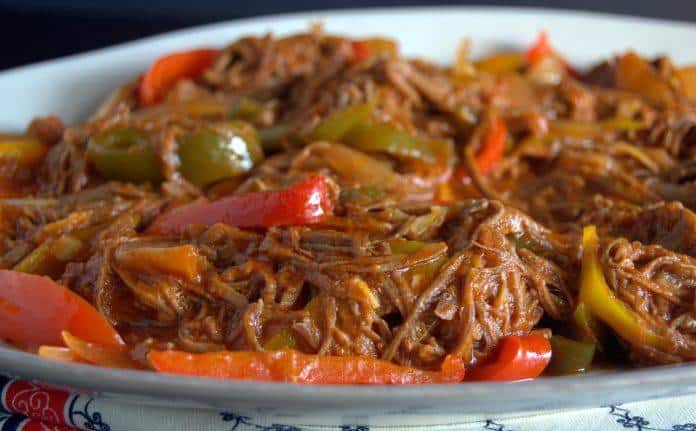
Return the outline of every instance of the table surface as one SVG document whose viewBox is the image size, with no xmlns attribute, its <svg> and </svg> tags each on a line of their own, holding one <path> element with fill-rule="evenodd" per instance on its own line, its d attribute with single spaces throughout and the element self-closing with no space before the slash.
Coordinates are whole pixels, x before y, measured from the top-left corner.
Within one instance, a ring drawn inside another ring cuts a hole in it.
<svg viewBox="0 0 696 431">
<path fill-rule="evenodd" d="M 607 12 L 682 20 L 696 23 L 696 0 L 491 0 L 487 1 L 465 0 L 454 1 L 394 0 L 304 0 L 300 6 L 297 2 L 282 0 L 233 1 L 227 0 L 196 0 L 193 8 L 190 0 L 0 0 L 2 55 L 0 59 L 0 70 L 29 63 L 84 51 L 184 27 L 224 20 L 275 13 L 294 12 L 313 9 L 374 7 L 381 6 L 460 5 L 532 6 Z"/>
</svg>

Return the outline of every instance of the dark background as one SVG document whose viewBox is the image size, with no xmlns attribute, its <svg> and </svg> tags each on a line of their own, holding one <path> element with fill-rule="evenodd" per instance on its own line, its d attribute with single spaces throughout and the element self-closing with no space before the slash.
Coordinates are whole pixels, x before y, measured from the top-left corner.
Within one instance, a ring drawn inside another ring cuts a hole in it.
<svg viewBox="0 0 696 431">
<path fill-rule="evenodd" d="M 696 0 L 540 0 L 440 1 L 408 0 L 308 0 L 301 1 L 293 0 L 49 0 L 0 0 L 0 69 L 11 67 L 101 47 L 179 28 L 218 21 L 267 14 L 319 9 L 389 6 L 438 5 L 472 5 L 531 6 L 606 12 L 681 20 L 696 23 Z"/>
</svg>

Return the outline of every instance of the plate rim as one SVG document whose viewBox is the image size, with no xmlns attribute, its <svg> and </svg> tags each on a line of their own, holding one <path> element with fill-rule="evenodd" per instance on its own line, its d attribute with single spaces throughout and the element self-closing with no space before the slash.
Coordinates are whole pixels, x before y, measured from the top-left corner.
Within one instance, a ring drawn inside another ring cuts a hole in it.
<svg viewBox="0 0 696 431">
<path fill-rule="evenodd" d="M 190 394 L 192 399 L 211 399 L 232 400 L 242 397 L 246 399 L 282 402 L 290 400 L 335 404 L 348 401 L 361 406 L 375 404 L 396 406 L 410 400 L 452 401 L 478 397 L 482 400 L 492 400 L 500 396 L 521 393 L 540 400 L 552 394 L 597 394 L 642 386 L 654 388 L 664 385 L 692 385 L 689 393 L 696 393 L 696 364 L 661 366 L 596 375 L 548 377 L 532 381 L 509 383 L 474 382 L 462 384 L 401 386 L 375 385 L 301 385 L 290 383 L 239 381 L 169 375 L 148 371 L 118 370 L 94 366 L 62 363 L 46 360 L 34 355 L 0 346 L 0 371 L 50 383 L 109 393 L 165 398 L 169 395 Z M 516 13 L 551 17 L 560 15 L 591 20 L 616 20 L 635 25 L 660 25 L 683 28 L 692 32 L 696 29 L 693 23 L 677 20 L 592 11 L 533 7 L 481 6 L 424 6 L 332 9 L 265 15 L 224 21 L 180 29 L 80 53 L 11 68 L 0 71 L 0 79 L 37 70 L 75 62 L 97 55 L 106 55 L 119 50 L 152 43 L 171 37 L 179 37 L 239 25 L 263 25 L 268 20 L 304 20 L 308 22 L 323 17 L 388 14 L 394 12 L 405 14 L 431 13 L 445 14 L 451 11 L 486 13 Z"/>
<path fill-rule="evenodd" d="M 76 389 L 89 389 L 102 393 L 154 396 L 158 399 L 168 394 L 204 391 L 213 393 L 203 394 L 193 393 L 191 398 L 219 398 L 218 393 L 230 399 L 229 395 L 238 395 L 250 400 L 283 401 L 308 396 L 330 397 L 330 403 L 360 399 L 362 405 L 386 401 L 395 404 L 414 399 L 427 398 L 436 401 L 454 398 L 478 396 L 504 395 L 508 392 L 522 393 L 533 398 L 538 395 L 547 393 L 570 395 L 580 393 L 600 393 L 607 390 L 616 391 L 635 386 L 638 382 L 642 385 L 667 385 L 671 383 L 696 383 L 696 364 L 683 364 L 665 365 L 596 374 L 564 376 L 550 376 L 532 380 L 513 382 L 468 382 L 453 384 L 393 385 L 347 385 L 301 384 L 286 382 L 262 382 L 173 375 L 144 370 L 124 370 L 84 364 L 73 364 L 43 359 L 36 355 L 0 346 L 0 370 L 20 377 L 40 380 L 45 383 L 70 386 L 81 383 Z"/>
<path fill-rule="evenodd" d="M 256 15 L 251 17 L 239 18 L 186 27 L 131 40 L 73 54 L 66 55 L 0 70 L 0 77 L 48 66 L 55 66 L 62 63 L 80 60 L 87 57 L 136 46 L 145 43 L 155 43 L 159 39 L 176 36 L 183 36 L 203 31 L 210 31 L 240 24 L 248 25 L 261 24 L 265 21 L 285 19 L 304 19 L 308 22 L 326 15 L 339 17 L 353 15 L 378 15 L 393 12 L 410 14 L 425 13 L 445 13 L 449 11 L 467 11 L 477 13 L 517 13 L 528 15 L 565 16 L 592 20 L 620 20 L 626 23 L 638 25 L 665 25 L 682 27 L 686 30 L 696 30 L 696 24 L 685 20 L 648 17 L 629 14 L 573 9 L 549 8 L 532 6 L 476 5 L 451 5 L 415 6 L 387 6 L 370 8 L 360 7 L 316 9 L 298 12 Z"/>
</svg>

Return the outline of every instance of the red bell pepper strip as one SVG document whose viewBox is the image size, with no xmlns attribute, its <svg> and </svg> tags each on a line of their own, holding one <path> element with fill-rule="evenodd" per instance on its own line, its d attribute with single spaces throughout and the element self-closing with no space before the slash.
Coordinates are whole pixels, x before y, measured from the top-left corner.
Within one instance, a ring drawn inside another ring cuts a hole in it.
<svg viewBox="0 0 696 431">
<path fill-rule="evenodd" d="M 532 66 L 550 55 L 554 55 L 562 64 L 568 73 L 575 75 L 576 72 L 567 60 L 553 49 L 549 41 L 548 35 L 545 31 L 541 31 L 536 40 L 525 53 L 526 62 L 528 66 Z"/>
<path fill-rule="evenodd" d="M 488 174 L 503 158 L 505 147 L 505 142 L 507 135 L 507 129 L 503 120 L 498 117 L 493 117 L 492 124 L 488 132 L 481 141 L 481 145 L 478 151 L 474 156 L 474 160 L 478 169 L 481 174 Z M 461 164 L 454 169 L 449 181 L 444 182 L 438 190 L 435 202 L 445 206 L 469 196 L 472 191 L 472 180 L 467 168 Z M 465 191 L 460 188 L 463 186 L 470 191 Z"/>
<path fill-rule="evenodd" d="M 481 142 L 481 146 L 475 156 L 475 161 L 479 171 L 484 175 L 488 173 L 502 160 L 505 147 L 505 140 L 507 136 L 507 129 L 503 120 L 499 117 L 495 117 L 492 122 L 492 126 Z M 469 182 L 470 178 L 466 170 L 463 166 L 458 166 L 453 173 L 453 177 L 460 182 Z"/>
<path fill-rule="evenodd" d="M 0 270 L 0 338 L 12 341 L 25 346 L 37 347 L 41 345 L 48 345 L 63 346 L 62 331 L 68 331 L 87 341 L 107 346 L 122 346 L 123 341 L 115 330 L 99 312 L 80 296 L 46 277 L 8 270 Z"/>
<path fill-rule="evenodd" d="M 212 49 L 197 49 L 186 51 L 178 52 L 167 55 L 156 60 L 149 69 L 143 76 L 140 82 L 139 91 L 139 96 L 140 104 L 144 106 L 149 106 L 158 103 L 169 89 L 179 80 L 185 78 L 195 78 L 201 75 L 214 61 L 218 53 L 218 50 Z"/>
<path fill-rule="evenodd" d="M 231 196 L 212 202 L 198 201 L 175 208 L 158 216 L 148 230 L 151 234 L 166 234 L 179 233 L 185 226 L 194 224 L 207 226 L 217 223 L 223 223 L 242 228 L 258 228 L 289 225 L 304 225 L 318 223 L 333 213 L 333 202 L 330 196 L 325 177 L 317 175 L 286 189 L 273 191 L 247 193 Z"/>
<path fill-rule="evenodd" d="M 480 172 L 484 174 L 488 173 L 492 169 L 502 160 L 505 146 L 505 141 L 507 134 L 507 129 L 504 122 L 501 118 L 497 117 L 492 122 L 492 127 L 483 140 L 480 148 L 475 157 L 477 166 Z"/>
<path fill-rule="evenodd" d="M 538 36 L 536 40 L 533 44 L 526 52 L 525 57 L 528 65 L 533 65 L 547 56 L 553 53 L 553 49 L 549 42 L 548 35 L 545 31 L 541 31 Z"/>
<path fill-rule="evenodd" d="M 467 376 L 467 380 L 488 381 L 513 381 L 531 379 L 538 377 L 550 362 L 551 356 L 551 346 L 549 341 L 542 336 L 535 334 L 509 336 L 501 339 L 492 359 L 473 368 Z"/>
<path fill-rule="evenodd" d="M 369 38 L 365 39 L 351 41 L 352 51 L 352 63 L 358 63 L 376 55 L 387 55 L 392 56 L 397 54 L 398 50 L 398 46 L 395 41 L 385 38 Z"/>
<path fill-rule="evenodd" d="M 357 63 L 366 59 L 370 56 L 370 48 L 367 42 L 360 40 L 355 40 L 357 41 L 352 41 L 353 61 Z"/>
<path fill-rule="evenodd" d="M 463 380 L 465 373 L 465 365 L 461 359 L 449 356 L 445 358 L 440 371 L 426 371 L 397 365 L 389 362 L 367 357 L 348 357 L 309 355 L 289 349 L 270 351 L 226 351 L 197 354 L 170 350 L 166 351 L 154 350 L 149 351 L 149 359 L 155 370 L 166 373 L 228 379 L 303 383 L 308 384 L 415 384 L 438 383 L 457 383 Z"/>
</svg>

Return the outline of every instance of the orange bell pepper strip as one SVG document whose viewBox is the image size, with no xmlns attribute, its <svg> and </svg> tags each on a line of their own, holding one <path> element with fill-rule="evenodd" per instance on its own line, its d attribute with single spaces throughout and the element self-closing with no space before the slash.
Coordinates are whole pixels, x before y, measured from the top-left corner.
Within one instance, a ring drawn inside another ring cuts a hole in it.
<svg viewBox="0 0 696 431">
<path fill-rule="evenodd" d="M 30 194 L 33 186 L 25 180 L 28 178 L 20 179 L 17 174 L 17 167 L 30 168 L 34 168 L 42 161 L 49 148 L 46 144 L 35 138 L 26 136 L 22 136 L 6 135 L 0 134 L 0 198 L 4 198 L 15 197 Z"/>
<path fill-rule="evenodd" d="M 483 140 L 480 148 L 475 157 L 476 163 L 478 168 L 481 173 L 485 174 L 489 172 L 502 160 L 504 152 L 505 142 L 507 135 L 507 129 L 504 122 L 501 118 L 497 117 L 492 122 L 492 127 Z"/>
<path fill-rule="evenodd" d="M 693 100 L 696 99 L 696 66 L 690 66 L 688 67 L 684 67 L 676 70 L 675 75 L 677 79 L 680 83 L 683 94 L 688 98 Z"/>
<path fill-rule="evenodd" d="M 171 87 L 179 80 L 185 78 L 195 78 L 201 75 L 205 69 L 212 65 L 219 51 L 215 49 L 197 49 L 186 51 L 178 52 L 167 55 L 156 60 L 144 75 L 142 76 L 139 87 L 139 101 L 142 106 L 149 106 L 158 103 Z"/>
<path fill-rule="evenodd" d="M 485 381 L 514 381 L 532 379 L 538 377 L 544 370 L 551 360 L 551 346 L 549 341 L 541 335 L 533 334 L 509 336 L 500 340 L 499 344 L 490 361 L 485 362 L 471 369 L 466 380 Z"/>
<path fill-rule="evenodd" d="M 22 137 L 24 138 L 6 139 L 0 139 L 0 160 L 12 160 L 24 166 L 31 166 L 35 165 L 42 160 L 48 150 L 48 146 L 37 139 Z"/>
<path fill-rule="evenodd" d="M 162 235 L 178 233 L 188 225 L 211 225 L 217 223 L 225 223 L 235 227 L 248 228 L 294 225 L 305 225 L 319 223 L 333 213 L 333 201 L 330 196 L 326 178 L 321 175 L 316 175 L 308 179 L 283 190 L 248 193 L 230 196 L 211 202 L 203 200 L 180 206 L 162 214 L 156 218 L 148 230 L 149 233 Z"/>
<path fill-rule="evenodd" d="M 87 341 L 108 346 L 122 346 L 123 341 L 116 331 L 100 313 L 79 295 L 45 277 L 8 270 L 0 270 L 0 338 L 13 341 L 29 346 L 50 345 L 63 346 L 62 331 L 68 331 Z"/>
<path fill-rule="evenodd" d="M 461 359 L 450 356 L 445 358 L 440 371 L 427 371 L 401 366 L 377 359 L 364 357 L 347 357 L 311 355 L 288 349 L 272 351 L 226 351 L 197 354 L 171 350 L 166 351 L 154 350 L 149 351 L 149 359 L 154 369 L 164 373 L 228 379 L 301 383 L 306 384 L 415 384 L 438 383 L 457 383 L 463 380 L 465 373 L 465 365 Z"/>
<path fill-rule="evenodd" d="M 179 246 L 163 247 L 136 247 L 126 250 L 117 252 L 116 259 L 123 265 L 144 274 L 153 273 L 159 273 L 170 274 L 192 283 L 200 282 L 203 269 L 201 258 L 195 246 L 188 244 Z"/>
<path fill-rule="evenodd" d="M 659 106 L 668 106 L 674 103 L 674 92 L 667 80 L 662 77 L 648 61 L 631 51 L 617 58 L 614 75 L 615 79 L 615 84 L 618 89 L 634 92 L 645 98 L 652 103 Z"/>
</svg>

